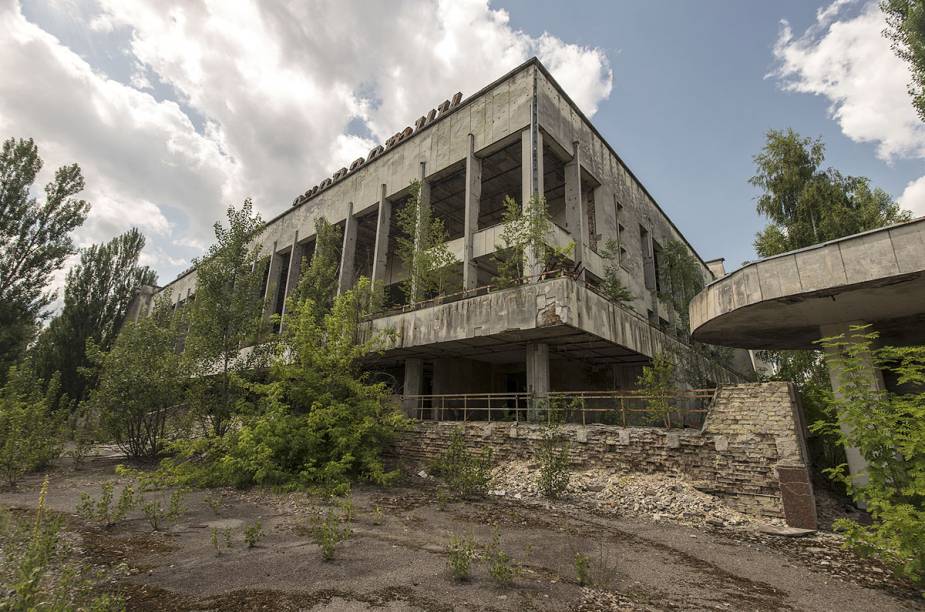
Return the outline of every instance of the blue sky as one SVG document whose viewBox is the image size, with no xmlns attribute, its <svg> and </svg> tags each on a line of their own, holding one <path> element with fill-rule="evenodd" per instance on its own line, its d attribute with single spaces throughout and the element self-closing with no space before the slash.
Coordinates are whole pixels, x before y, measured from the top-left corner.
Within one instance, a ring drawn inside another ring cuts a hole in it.
<svg viewBox="0 0 925 612">
<path fill-rule="evenodd" d="M 533 55 L 539 57 L 635 172 L 704 258 L 726 257 L 728 270 L 753 257 L 752 240 L 763 223 L 754 210 L 754 191 L 747 183 L 767 129 L 792 127 L 806 136 L 822 136 L 828 148 L 828 163 L 846 173 L 867 176 L 918 214 L 925 214 L 925 126 L 915 115 L 905 89 L 910 73 L 880 34 L 884 23 L 874 0 L 731 2 L 727 0 L 542 3 L 519 0 L 400 0 L 372 3 L 361 0 L 237 0 L 0 0 L 0 137 L 34 137 L 46 162 L 45 181 L 59 165 L 77 161 L 84 171 L 92 214 L 77 236 L 80 245 L 103 241 L 135 225 L 149 237 L 143 259 L 168 282 L 209 244 L 212 223 L 223 216 L 225 207 L 250 197 L 266 219 L 286 209 L 294 196 L 359 156 L 456 91 L 469 95 Z"/>
<path fill-rule="evenodd" d="M 766 129 L 791 127 L 806 136 L 821 136 L 827 147 L 827 163 L 846 173 L 865 176 L 896 197 L 901 196 L 907 184 L 925 174 L 923 158 L 878 159 L 875 142 L 857 142 L 847 138 L 830 112 L 831 101 L 824 96 L 784 91 L 778 78 L 764 78 L 778 67 L 773 51 L 784 18 L 800 33 L 815 23 L 817 10 L 831 3 L 806 1 L 734 2 L 724 0 L 575 3 L 537 3 L 524 0 L 504 0 L 494 4 L 510 11 L 512 26 L 537 35 L 548 29 L 569 42 L 604 49 L 614 71 L 613 91 L 592 120 L 704 257 L 727 257 L 727 270 L 755 257 L 751 241 L 764 223 L 754 210 L 755 191 L 747 182 L 755 169 L 751 157 L 761 149 Z"/>
</svg>

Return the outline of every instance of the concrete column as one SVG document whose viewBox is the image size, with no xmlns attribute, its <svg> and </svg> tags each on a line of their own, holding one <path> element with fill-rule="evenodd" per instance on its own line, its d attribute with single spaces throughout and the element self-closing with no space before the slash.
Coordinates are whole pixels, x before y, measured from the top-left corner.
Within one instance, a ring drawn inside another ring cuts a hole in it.
<svg viewBox="0 0 925 612">
<path fill-rule="evenodd" d="M 267 283 L 264 292 L 264 300 L 263 315 L 266 320 L 275 310 L 276 282 L 279 273 L 278 269 L 281 261 L 280 257 L 277 253 L 277 242 L 274 241 L 270 255 L 268 264 Z"/>
<path fill-rule="evenodd" d="M 348 290 L 352 287 L 354 279 L 354 265 L 356 249 L 357 231 L 357 222 L 353 215 L 354 206 L 351 201 L 348 206 L 348 213 L 345 220 L 345 224 L 343 236 L 343 241 L 337 291 L 338 295 Z"/>
<path fill-rule="evenodd" d="M 415 230 L 415 252 L 419 252 L 418 246 L 423 238 L 423 225 L 424 217 L 423 212 L 430 207 L 431 202 L 430 193 L 430 186 L 425 177 L 426 175 L 425 163 L 421 161 L 418 179 L 420 183 L 419 202 L 419 214 Z M 411 291 L 410 302 L 413 303 L 421 300 L 419 288 L 414 281 L 413 270 L 408 272 L 412 275 Z"/>
<path fill-rule="evenodd" d="M 867 483 L 867 469 L 868 465 L 860 450 L 854 447 L 845 447 L 845 451 L 850 475 L 855 482 L 862 485 Z M 832 388 L 836 398 L 841 398 L 842 395 L 839 390 L 844 383 L 843 372 L 837 363 L 839 355 L 837 349 L 824 348 Z M 844 334 L 848 343 L 853 341 L 850 329 L 851 325 L 863 325 L 865 322 L 856 321 L 852 322 L 826 325 L 819 328 L 822 338 Z M 867 362 L 864 374 L 873 390 L 883 391 L 885 387 L 881 371 L 875 367 L 871 360 Z M 844 423 L 839 423 L 843 433 L 848 434 L 852 432 Z"/>
<path fill-rule="evenodd" d="M 466 178 L 464 228 L 463 273 L 463 290 L 476 289 L 478 283 L 477 268 L 473 254 L 473 236 L 478 230 L 478 220 L 480 209 L 481 183 L 481 160 L 474 155 L 474 135 L 468 134 L 468 151 L 466 161 Z"/>
<path fill-rule="evenodd" d="M 423 388 L 423 360 L 416 358 L 409 358 L 405 360 L 404 369 L 404 376 L 403 395 L 421 395 Z M 416 413 L 417 399 L 404 400 L 402 408 L 406 415 L 413 418 L 417 417 Z"/>
<path fill-rule="evenodd" d="M 527 212 L 534 194 L 543 194 L 542 177 L 542 154 L 537 154 L 537 150 L 542 151 L 542 134 L 532 126 L 522 131 L 522 209 Z M 524 269 L 524 277 L 530 277 L 532 282 L 536 282 L 538 275 L 542 273 L 544 265 L 541 254 L 535 253 L 533 249 L 529 249 L 525 256 Z M 534 133 L 536 137 L 536 143 L 534 143 Z"/>
<path fill-rule="evenodd" d="M 566 164 L 564 168 L 566 219 L 571 238 L 574 243 L 574 260 L 577 268 L 583 261 L 584 245 L 588 244 L 588 229 L 584 201 L 582 197 L 581 178 L 580 149 L 579 142 L 575 141 L 573 145 L 573 156 L 571 161 Z"/>
<path fill-rule="evenodd" d="M 381 184 L 379 206 L 377 217 L 377 224 L 372 271 L 372 283 L 374 288 L 384 287 L 386 279 L 388 256 L 391 213 L 391 203 L 386 197 L 387 189 L 386 184 Z"/>
<path fill-rule="evenodd" d="M 289 256 L 289 265 L 283 299 L 283 305 L 280 320 L 280 331 L 282 331 L 286 313 L 288 297 L 295 291 L 301 272 L 301 255 L 298 241 L 299 231 L 295 229 Z"/>
<path fill-rule="evenodd" d="M 526 366 L 527 392 L 533 394 L 534 398 L 531 402 L 527 419 L 536 420 L 539 409 L 544 408 L 550 388 L 549 377 L 549 352 L 548 345 L 544 343 L 531 343 L 526 345 Z"/>
</svg>

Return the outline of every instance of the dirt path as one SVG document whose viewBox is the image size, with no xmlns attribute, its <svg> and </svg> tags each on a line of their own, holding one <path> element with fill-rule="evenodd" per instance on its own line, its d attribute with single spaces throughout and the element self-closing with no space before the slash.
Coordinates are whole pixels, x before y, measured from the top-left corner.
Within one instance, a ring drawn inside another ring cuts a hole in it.
<svg viewBox="0 0 925 612">
<path fill-rule="evenodd" d="M 192 492 L 185 497 L 186 512 L 164 532 L 154 532 L 138 510 L 110 529 L 89 528 L 75 516 L 69 525 L 82 536 L 83 554 L 97 562 L 128 565 L 129 571 L 119 582 L 130 610 L 471 610 L 888 610 L 925 609 L 917 594 L 868 573 L 855 579 L 839 563 L 821 564 L 816 559 L 845 556 L 825 539 L 780 540 L 588 513 L 570 507 L 505 499 L 449 504 L 440 509 L 427 485 L 391 489 L 362 488 L 353 492 L 353 536 L 338 547 L 334 561 L 325 564 L 308 531 L 324 502 L 301 494 L 222 491 L 218 516 L 205 500 L 215 492 Z M 471 581 L 458 584 L 448 576 L 445 548 L 451 534 L 469 536 L 487 545 L 497 531 L 503 547 L 521 568 L 512 586 L 495 586 L 483 564 L 476 563 Z M 97 495 L 102 481 L 129 482 L 113 475 L 114 460 L 97 459 L 79 473 L 64 469 L 50 472 L 49 507 L 72 514 L 82 490 Z M 23 484 L 19 491 L 0 494 L 0 506 L 34 507 L 40 478 L 36 477 Z M 575 582 L 575 553 L 587 554 L 598 589 L 581 587 Z M 245 547 L 242 528 L 260 519 L 265 535 L 254 549 Z M 222 535 L 219 555 L 212 543 L 212 526 Z M 225 528 L 232 539 L 231 548 L 223 546 Z M 808 548 L 824 553 L 807 556 Z"/>
</svg>

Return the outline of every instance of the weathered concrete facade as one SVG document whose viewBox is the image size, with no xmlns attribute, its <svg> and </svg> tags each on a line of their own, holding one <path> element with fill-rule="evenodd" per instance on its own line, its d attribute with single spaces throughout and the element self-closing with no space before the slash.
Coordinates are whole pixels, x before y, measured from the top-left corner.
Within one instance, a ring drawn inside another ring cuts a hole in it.
<svg viewBox="0 0 925 612">
<path fill-rule="evenodd" d="M 816 528 L 814 499 L 808 467 L 804 433 L 792 389 L 787 383 L 764 383 L 721 387 L 718 391 L 702 429 L 623 428 L 604 425 L 563 425 L 561 429 L 570 442 L 571 463 L 578 468 L 605 467 L 628 472 L 658 472 L 684 475 L 700 489 L 718 495 L 730 506 L 753 515 L 783 518 L 793 527 Z M 498 462 L 515 458 L 531 458 L 544 432 L 544 426 L 525 423 L 449 422 L 421 421 L 400 437 L 396 444 L 399 456 L 406 461 L 425 462 L 438 456 L 448 445 L 454 431 L 462 427 L 467 443 L 474 451 L 490 446 Z"/>
<path fill-rule="evenodd" d="M 598 387 L 631 387 L 641 367 L 666 346 L 688 350 L 674 337 L 682 319 L 658 294 L 660 249 L 670 240 L 687 242 L 645 189 L 544 68 L 534 58 L 467 99 L 457 95 L 351 164 L 296 198 L 291 208 L 270 221 L 258 239 L 269 268 L 265 290 L 268 312 L 285 316 L 284 304 L 290 288 L 296 285 L 304 258 L 310 258 L 314 247 L 314 223 L 321 216 L 342 228 L 344 237 L 338 286 L 347 290 L 359 276 L 369 276 L 394 297 L 407 274 L 396 254 L 396 212 L 405 203 L 412 180 L 422 181 L 422 201 L 446 224 L 449 248 L 461 262 L 454 274 L 459 295 L 450 303 L 417 304 L 373 318 L 370 329 L 393 328 L 399 337 L 375 366 L 390 371 L 405 394 L 426 393 L 442 389 L 498 391 L 556 390 L 549 363 L 581 367 L 583 380 Z M 554 226 L 547 239 L 552 245 L 576 244 L 571 262 L 577 277 L 537 282 L 502 291 L 491 291 L 504 197 L 509 195 L 527 204 L 535 193 L 545 197 Z M 634 298 L 627 306 L 612 304 L 594 290 L 609 263 L 600 256 L 603 243 L 617 241 L 619 276 Z M 195 293 L 196 272 L 192 269 L 165 287 L 178 305 Z M 744 373 L 711 363 L 710 382 L 741 380 Z M 705 282 L 714 276 L 698 256 Z"/>
</svg>

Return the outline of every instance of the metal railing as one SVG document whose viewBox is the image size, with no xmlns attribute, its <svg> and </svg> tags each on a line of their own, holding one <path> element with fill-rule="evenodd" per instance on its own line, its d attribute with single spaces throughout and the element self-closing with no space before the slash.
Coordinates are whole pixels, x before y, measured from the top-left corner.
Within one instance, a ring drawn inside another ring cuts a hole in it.
<svg viewBox="0 0 925 612">
<path fill-rule="evenodd" d="M 638 426 L 679 427 L 701 427 L 715 394 L 715 389 L 695 389 L 674 392 L 668 395 L 658 396 L 639 391 L 604 391 L 552 392 L 543 395 L 527 393 L 499 393 L 403 395 L 399 398 L 406 413 L 418 420 L 504 422 L 606 424 L 627 427 Z"/>
</svg>

